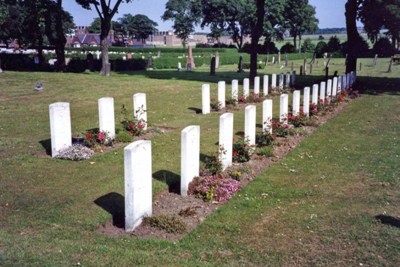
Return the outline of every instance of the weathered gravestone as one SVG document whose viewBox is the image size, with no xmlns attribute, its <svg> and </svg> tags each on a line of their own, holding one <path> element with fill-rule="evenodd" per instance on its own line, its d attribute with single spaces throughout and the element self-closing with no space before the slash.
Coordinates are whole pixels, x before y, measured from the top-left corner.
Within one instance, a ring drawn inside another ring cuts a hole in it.
<svg viewBox="0 0 400 267">
<path fill-rule="evenodd" d="M 259 95 L 260 85 L 260 77 L 256 76 L 255 78 L 254 76 L 254 88 L 253 92 L 255 95 Z"/>
<path fill-rule="evenodd" d="M 249 145 L 253 146 L 255 145 L 256 133 L 256 106 L 254 105 L 250 105 L 245 108 L 245 132 L 244 137 L 245 135 L 245 140 L 248 140 L 249 144 Z"/>
<path fill-rule="evenodd" d="M 233 113 L 226 113 L 220 116 L 219 137 L 219 160 L 221 161 L 222 165 L 222 169 L 224 170 L 230 166 L 232 165 L 232 161 L 233 139 L 233 120 L 234 116 Z"/>
<path fill-rule="evenodd" d="M 210 76 L 215 76 L 216 72 L 216 59 L 214 55 L 211 59 L 210 66 Z"/>
<path fill-rule="evenodd" d="M 57 156 L 61 150 L 67 148 L 72 145 L 71 126 L 70 111 L 70 107 L 69 103 L 63 102 L 58 102 L 50 105 L 49 106 L 50 125 L 51 135 L 51 148 L 52 154 L 51 154 L 53 158 Z"/>
<path fill-rule="evenodd" d="M 285 83 L 285 87 L 288 88 L 290 87 L 290 75 L 291 77 L 290 72 L 287 72 L 286 75 Z"/>
<path fill-rule="evenodd" d="M 272 109 L 273 101 L 272 99 L 268 99 L 263 101 L 263 111 L 262 118 L 263 124 L 262 129 L 263 127 L 263 132 L 270 132 L 268 133 L 272 134 Z"/>
<path fill-rule="evenodd" d="M 187 65 L 187 71 L 191 71 L 195 69 L 195 65 L 193 56 L 192 51 L 192 47 L 190 46 L 188 46 L 188 50 Z"/>
<path fill-rule="evenodd" d="M 238 69 L 237 73 L 238 72 L 239 73 L 243 72 L 243 58 L 241 55 L 239 58 Z"/>
<path fill-rule="evenodd" d="M 236 101 L 237 103 L 238 99 L 238 80 L 232 80 L 232 86 L 231 90 L 232 88 L 231 96 L 232 100 Z"/>
<path fill-rule="evenodd" d="M 336 77 L 333 78 L 332 89 L 332 97 L 336 97 L 338 89 L 338 78 Z"/>
<path fill-rule="evenodd" d="M 332 80 L 330 79 L 328 79 L 327 84 L 326 92 L 326 96 L 329 100 L 330 101 L 332 94 Z"/>
<path fill-rule="evenodd" d="M 277 76 L 276 74 L 272 74 L 271 85 L 271 87 L 273 90 L 276 89 L 277 81 Z"/>
<path fill-rule="evenodd" d="M 203 84 L 202 87 L 202 114 L 209 114 L 210 112 L 210 85 L 208 84 Z"/>
<path fill-rule="evenodd" d="M 115 128 L 114 107 L 114 98 L 110 97 L 103 97 L 98 100 L 99 118 L 99 130 L 102 132 L 106 132 L 111 139 L 115 139 Z"/>
<path fill-rule="evenodd" d="M 282 72 L 280 75 L 279 73 L 279 89 L 282 90 L 283 90 L 284 85 L 284 81 L 282 80 L 284 80 L 284 76 Z"/>
<path fill-rule="evenodd" d="M 320 100 L 325 101 L 325 96 L 326 84 L 325 82 L 321 82 L 320 85 Z"/>
<path fill-rule="evenodd" d="M 125 232 L 131 232 L 140 225 L 144 217 L 152 215 L 152 168 L 151 141 L 143 140 L 136 141 L 124 148 L 124 172 L 125 194 Z"/>
<path fill-rule="evenodd" d="M 249 80 L 248 78 L 244 78 L 243 83 L 243 96 L 244 98 L 248 98 L 249 96 L 249 86 L 250 88 Z"/>
<path fill-rule="evenodd" d="M 199 176 L 200 149 L 200 126 L 189 126 L 182 130 L 181 135 L 181 180 L 180 185 L 181 187 L 180 192 L 182 196 L 187 196 L 188 188 L 189 184 L 193 179 L 195 177 Z"/>
<path fill-rule="evenodd" d="M 318 104 L 318 84 L 314 84 L 312 90 L 312 104 L 314 104 L 314 105 Z"/>
</svg>

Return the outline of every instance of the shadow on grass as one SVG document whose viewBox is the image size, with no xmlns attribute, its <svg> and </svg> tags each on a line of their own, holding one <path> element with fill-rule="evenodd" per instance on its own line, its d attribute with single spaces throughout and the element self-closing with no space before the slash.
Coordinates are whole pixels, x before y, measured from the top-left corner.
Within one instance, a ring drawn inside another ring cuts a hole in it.
<svg viewBox="0 0 400 267">
<path fill-rule="evenodd" d="M 51 156 L 51 139 L 47 139 L 39 141 L 40 145 L 42 145 L 42 146 L 45 150 L 47 155 Z"/>
<path fill-rule="evenodd" d="M 153 172 L 153 177 L 157 180 L 167 184 L 168 186 L 169 192 L 173 193 L 180 194 L 180 175 L 174 173 L 167 170 L 161 170 L 154 173 Z"/>
<path fill-rule="evenodd" d="M 108 212 L 112 215 L 113 223 L 114 226 L 120 228 L 124 228 L 125 224 L 125 200 L 123 196 L 118 193 L 114 192 L 112 192 L 107 194 L 100 197 L 93 202 Z"/>
<path fill-rule="evenodd" d="M 201 114 L 202 113 L 202 109 L 193 107 L 189 107 L 188 109 L 194 111 L 195 111 L 196 114 Z"/>
<path fill-rule="evenodd" d="M 375 220 L 376 219 L 381 223 L 387 225 L 389 225 L 395 227 L 400 228 L 400 218 L 396 218 L 391 216 L 380 214 L 382 215 L 379 215 L 375 216 Z"/>
</svg>

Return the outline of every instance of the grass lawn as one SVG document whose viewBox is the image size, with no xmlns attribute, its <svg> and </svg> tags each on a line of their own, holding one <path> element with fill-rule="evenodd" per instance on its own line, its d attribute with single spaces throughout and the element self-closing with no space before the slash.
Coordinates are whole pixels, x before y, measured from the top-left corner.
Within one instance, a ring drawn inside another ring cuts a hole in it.
<svg viewBox="0 0 400 267">
<path fill-rule="evenodd" d="M 6 72 L 0 75 L 0 266 L 72 266 L 132 266 L 136 265 L 157 266 L 239 266 L 396 266 L 400 266 L 400 226 L 379 223 L 374 216 L 382 215 L 400 218 L 400 94 L 400 65 L 393 65 L 393 73 L 387 74 L 388 59 L 379 59 L 376 67 L 370 67 L 372 59 L 365 59 L 358 78 L 366 90 L 337 116 L 322 126 L 304 141 L 283 160 L 269 168 L 184 238 L 175 242 L 129 238 L 112 238 L 96 232 L 97 227 L 109 219 L 112 215 L 95 204 L 95 200 L 112 192 L 123 194 L 123 148 L 82 162 L 55 160 L 43 155 L 50 138 L 48 105 L 55 102 L 70 102 L 73 135 L 98 126 L 97 99 L 106 96 L 114 96 L 117 121 L 122 104 L 132 113 L 132 94 L 139 92 L 147 93 L 148 122 L 154 126 L 169 126 L 176 130 L 152 138 L 153 154 L 153 191 L 157 193 L 167 188 L 167 183 L 180 174 L 180 130 L 189 125 L 201 125 L 201 154 L 214 155 L 217 151 L 219 115 L 215 114 L 204 116 L 195 113 L 194 109 L 201 108 L 201 86 L 205 81 L 211 84 L 212 96 L 216 97 L 217 81 L 227 80 L 227 96 L 230 91 L 230 81 L 235 78 L 241 80 L 248 74 L 237 74 L 234 66 L 223 66 L 214 77 L 209 77 L 207 68 L 200 68 L 193 73 L 177 72 L 173 70 L 126 73 L 113 73 L 111 77 L 102 77 L 94 73 L 75 74 Z M 315 69 L 312 76 L 297 77 L 297 87 L 310 86 L 323 78 L 322 61 Z M 234 129 L 238 132 L 244 130 L 244 111 L 236 111 Z M 343 59 L 332 59 L 331 71 L 344 72 Z M 33 92 L 35 81 L 43 81 L 44 92 Z M 263 73 L 280 73 L 279 66 L 268 66 Z M 278 96 L 274 100 L 274 115 L 279 113 Z M 257 123 L 261 123 L 261 105 L 257 105 Z M 296 61 L 297 70 L 302 61 Z"/>
</svg>

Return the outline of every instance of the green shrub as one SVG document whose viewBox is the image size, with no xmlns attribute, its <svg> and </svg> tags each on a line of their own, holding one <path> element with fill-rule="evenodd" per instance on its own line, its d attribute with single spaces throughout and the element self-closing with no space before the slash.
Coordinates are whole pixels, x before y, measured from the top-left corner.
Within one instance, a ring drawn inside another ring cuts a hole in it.
<svg viewBox="0 0 400 267">
<path fill-rule="evenodd" d="M 273 147 L 271 146 L 264 146 L 266 147 L 257 148 L 256 153 L 261 156 L 270 157 L 273 155 Z"/>
<path fill-rule="evenodd" d="M 186 231 L 187 227 L 186 223 L 179 217 L 175 215 L 166 215 L 160 214 L 162 215 L 158 215 L 150 217 L 145 217 L 142 222 L 153 227 L 164 230 L 168 233 L 182 233 Z"/>
<path fill-rule="evenodd" d="M 115 139 L 118 143 L 119 142 L 127 143 L 132 141 L 133 138 L 131 134 L 130 134 L 126 131 L 120 131 L 116 134 Z"/>
</svg>

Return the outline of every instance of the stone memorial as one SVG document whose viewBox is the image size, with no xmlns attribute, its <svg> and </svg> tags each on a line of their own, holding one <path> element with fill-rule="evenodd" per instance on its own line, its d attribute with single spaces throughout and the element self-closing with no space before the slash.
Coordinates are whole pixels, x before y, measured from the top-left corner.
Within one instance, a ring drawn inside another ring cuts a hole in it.
<svg viewBox="0 0 400 267">
<path fill-rule="evenodd" d="M 292 115 L 297 116 L 299 115 L 300 107 L 300 98 L 301 94 L 300 90 L 295 90 L 293 93 L 293 101 L 292 105 L 293 107 L 292 111 Z"/>
<path fill-rule="evenodd" d="M 294 87 L 296 78 L 296 71 L 293 70 L 291 76 L 291 87 Z"/>
<path fill-rule="evenodd" d="M 222 170 L 224 170 L 230 166 L 232 165 L 232 161 L 233 139 L 233 121 L 234 117 L 233 113 L 226 113 L 220 116 L 219 137 L 219 148 L 220 146 L 219 154 L 219 158 L 222 164 Z"/>
<path fill-rule="evenodd" d="M 192 51 L 192 48 L 189 44 L 188 49 L 187 66 L 187 71 L 190 71 L 195 69 L 195 65 Z"/>
<path fill-rule="evenodd" d="M 246 100 L 249 96 L 249 91 L 250 87 L 249 89 L 250 85 L 249 80 L 248 78 L 244 78 L 243 83 L 243 95 L 245 99 L 246 97 Z"/>
<path fill-rule="evenodd" d="M 234 101 L 238 101 L 238 92 L 239 94 L 238 85 L 238 80 L 232 80 L 232 92 L 231 96 Z"/>
<path fill-rule="evenodd" d="M 245 108 L 245 133 L 244 135 L 245 139 L 249 141 L 249 145 L 250 145 L 254 146 L 256 141 L 256 106 L 254 105 L 250 105 Z"/>
<path fill-rule="evenodd" d="M 281 94 L 280 99 L 280 114 L 279 121 L 285 123 L 285 124 L 287 123 L 288 113 L 288 94 Z"/>
<path fill-rule="evenodd" d="M 279 73 L 279 89 L 282 90 L 283 90 L 284 83 L 283 79 L 284 81 L 284 76 L 282 72 L 280 75 Z"/>
<path fill-rule="evenodd" d="M 34 91 L 43 91 L 44 90 L 43 83 L 41 82 L 36 82 L 35 84 Z"/>
<path fill-rule="evenodd" d="M 325 94 L 326 84 L 325 82 L 321 82 L 320 85 L 320 95 L 319 93 L 320 97 L 320 100 L 325 101 Z"/>
<path fill-rule="evenodd" d="M 210 66 L 210 76 L 215 76 L 216 72 L 216 59 L 214 55 L 211 59 Z"/>
<path fill-rule="evenodd" d="M 182 67 L 181 62 L 178 62 L 178 70 L 179 72 L 182 71 Z"/>
<path fill-rule="evenodd" d="M 288 72 L 286 73 L 285 86 L 286 88 L 290 88 L 290 75 L 291 77 L 290 72 Z"/>
<path fill-rule="evenodd" d="M 312 90 L 312 104 L 316 104 L 314 105 L 318 104 L 318 84 L 314 84 Z"/>
<path fill-rule="evenodd" d="M 272 74 L 271 84 L 271 88 L 274 89 L 276 89 L 277 81 L 277 76 L 276 74 Z"/>
<path fill-rule="evenodd" d="M 306 116 L 309 116 L 310 110 L 310 87 L 306 87 L 304 88 L 303 97 L 303 111 Z"/>
<path fill-rule="evenodd" d="M 333 78 L 332 89 L 332 97 L 336 97 L 338 89 L 338 78 L 336 77 Z"/>
<path fill-rule="evenodd" d="M 266 99 L 268 100 L 264 100 L 263 103 L 262 126 L 263 132 L 269 132 L 271 135 L 272 133 L 272 120 L 273 116 L 272 112 L 273 104 L 273 100 L 271 99 Z"/>
<path fill-rule="evenodd" d="M 215 68 L 218 69 L 219 67 L 220 57 L 219 52 L 216 52 L 215 57 Z"/>
<path fill-rule="evenodd" d="M 238 69 L 238 71 L 236 72 L 241 73 L 243 72 L 243 58 L 241 55 L 239 58 Z"/>
<path fill-rule="evenodd" d="M 132 143 L 124 148 L 124 163 L 125 197 L 125 232 L 131 232 L 140 225 L 144 217 L 152 215 L 152 164 L 151 145 L 151 141 L 144 140 L 140 140 Z"/>
<path fill-rule="evenodd" d="M 181 135 L 181 173 L 180 192 L 182 196 L 187 196 L 189 183 L 194 179 L 192 178 L 199 176 L 200 160 L 200 126 L 189 126 L 182 130 Z"/>
<path fill-rule="evenodd" d="M 202 87 L 202 114 L 209 114 L 210 112 L 210 85 L 208 84 L 203 84 Z"/>
<path fill-rule="evenodd" d="M 72 144 L 71 126 L 70 109 L 70 104 L 65 102 L 58 102 L 50 105 L 49 106 L 50 125 L 51 137 L 51 150 L 53 159 L 58 155 L 60 150 L 70 147 Z"/>
<path fill-rule="evenodd" d="M 269 77 L 268 75 L 264 75 L 263 78 L 263 96 L 267 96 L 268 95 L 269 87 Z"/>
<path fill-rule="evenodd" d="M 106 132 L 111 139 L 115 139 L 115 126 L 114 105 L 114 98 L 112 97 L 103 97 L 98 100 L 99 120 L 99 130 L 102 132 Z"/>
<path fill-rule="evenodd" d="M 338 77 L 337 92 L 339 94 L 341 94 L 342 86 L 342 76 L 340 76 Z"/>
<path fill-rule="evenodd" d="M 332 95 L 332 79 L 328 79 L 327 81 L 326 96 L 329 100 L 330 100 L 330 99 Z"/>
<path fill-rule="evenodd" d="M 226 99 L 225 101 L 226 95 L 226 85 L 225 81 L 219 81 L 218 84 L 218 101 L 221 108 L 225 108 L 226 104 L 225 106 Z"/>
<path fill-rule="evenodd" d="M 253 92 L 254 94 L 259 95 L 260 91 L 259 93 L 260 89 L 260 78 L 261 77 L 257 76 L 255 77 L 254 78 L 254 88 Z"/>
<path fill-rule="evenodd" d="M 281 53 L 282 52 L 278 51 L 278 64 L 280 64 L 281 60 Z"/>
<path fill-rule="evenodd" d="M 146 94 L 144 93 L 137 93 L 133 95 L 133 97 L 134 117 L 145 122 L 143 130 L 147 130 L 148 125 L 147 116 L 147 111 Z"/>
</svg>

